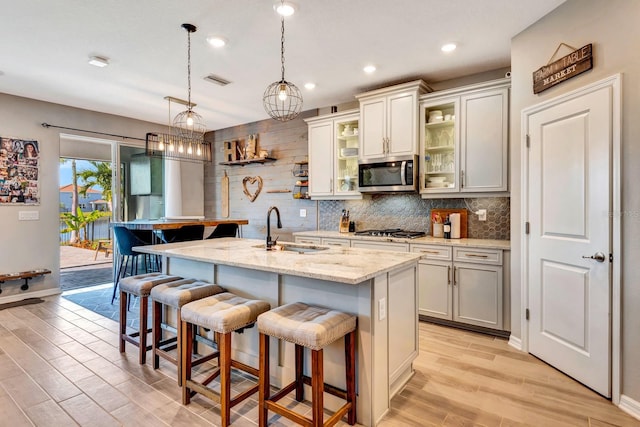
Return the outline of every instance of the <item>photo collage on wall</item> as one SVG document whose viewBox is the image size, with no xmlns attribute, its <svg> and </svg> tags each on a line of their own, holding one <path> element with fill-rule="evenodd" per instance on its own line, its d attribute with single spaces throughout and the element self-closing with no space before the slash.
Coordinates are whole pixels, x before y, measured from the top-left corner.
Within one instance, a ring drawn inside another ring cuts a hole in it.
<svg viewBox="0 0 640 427">
<path fill-rule="evenodd" d="M 27 204 L 32 205 L 39 204 L 40 199 L 38 182 L 39 174 L 39 147 L 37 141 L 0 137 L 0 205 L 19 204 Z"/>
</svg>

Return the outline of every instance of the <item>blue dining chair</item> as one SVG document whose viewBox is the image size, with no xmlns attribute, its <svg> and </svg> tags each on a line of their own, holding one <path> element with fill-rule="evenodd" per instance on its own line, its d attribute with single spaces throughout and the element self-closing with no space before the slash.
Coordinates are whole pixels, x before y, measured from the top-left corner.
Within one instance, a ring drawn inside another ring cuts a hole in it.
<svg viewBox="0 0 640 427">
<path fill-rule="evenodd" d="M 217 225 L 213 232 L 206 238 L 209 239 L 228 237 L 237 237 L 238 233 L 239 227 L 237 223 L 224 223 Z"/>
<path fill-rule="evenodd" d="M 136 246 L 144 246 L 149 244 L 137 236 L 132 231 L 125 227 L 121 226 L 114 226 L 113 230 L 116 243 L 119 254 L 119 261 L 117 266 L 111 303 L 113 304 L 120 279 L 126 276 L 127 268 L 129 266 L 129 275 L 138 275 L 138 256 L 143 255 L 147 255 L 140 252 L 136 252 L 132 248 Z M 143 256 L 145 273 L 148 272 L 147 256 Z"/>
<path fill-rule="evenodd" d="M 170 229 L 162 230 L 161 238 L 164 243 L 169 243 L 189 241 L 196 240 L 202 240 L 204 232 L 204 225 L 200 224 L 190 225 L 183 226 L 177 229 Z"/>
</svg>

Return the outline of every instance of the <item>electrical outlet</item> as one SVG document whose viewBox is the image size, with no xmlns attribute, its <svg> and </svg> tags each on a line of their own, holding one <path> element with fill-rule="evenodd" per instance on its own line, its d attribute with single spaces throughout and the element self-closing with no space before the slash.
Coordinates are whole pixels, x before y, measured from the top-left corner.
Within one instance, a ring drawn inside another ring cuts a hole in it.
<svg viewBox="0 0 640 427">
<path fill-rule="evenodd" d="M 475 213 L 478 214 L 478 220 L 481 221 L 486 221 L 487 219 L 487 210 L 485 209 L 480 209 Z"/>
<path fill-rule="evenodd" d="M 386 298 L 381 298 L 380 300 L 379 298 L 378 304 L 379 320 L 381 321 L 385 319 L 386 317 Z"/>
<path fill-rule="evenodd" d="M 305 209 L 300 209 L 300 217 L 306 217 L 307 215 L 307 210 Z"/>
</svg>

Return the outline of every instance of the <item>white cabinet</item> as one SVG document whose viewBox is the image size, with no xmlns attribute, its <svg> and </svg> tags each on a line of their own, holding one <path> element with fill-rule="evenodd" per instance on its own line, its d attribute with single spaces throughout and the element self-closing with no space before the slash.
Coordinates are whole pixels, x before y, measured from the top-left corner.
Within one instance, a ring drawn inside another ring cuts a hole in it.
<svg viewBox="0 0 640 427">
<path fill-rule="evenodd" d="M 489 265 L 453 262 L 453 320 L 455 321 L 493 329 L 502 329 L 503 319 L 502 309 L 503 305 L 502 298 L 502 267 Z"/>
<path fill-rule="evenodd" d="M 437 95 L 431 94 L 420 97 L 420 113 L 421 193 L 424 198 L 434 194 L 439 196 L 450 194 L 471 193 L 475 196 L 483 194 L 494 194 L 508 191 L 508 105 L 510 81 L 506 79 L 440 92 Z"/>
<path fill-rule="evenodd" d="M 503 330 L 503 274 L 501 250 L 468 248 L 453 248 L 453 254 L 450 247 L 441 247 L 434 245 L 411 244 L 411 251 L 424 253 L 423 258 L 419 261 L 418 280 L 418 311 L 422 315 L 499 330 Z"/>
<path fill-rule="evenodd" d="M 358 110 L 351 110 L 345 112 L 307 119 L 308 129 L 309 173 L 308 188 L 311 199 L 359 199 L 363 196 L 357 191 L 358 187 L 358 159 L 359 147 L 358 124 L 359 115 Z"/>
<path fill-rule="evenodd" d="M 431 90 L 422 80 L 412 82 L 373 91 L 355 96 L 360 102 L 360 133 L 361 159 L 381 158 L 416 154 L 418 146 L 418 98 L 420 94 Z"/>
</svg>

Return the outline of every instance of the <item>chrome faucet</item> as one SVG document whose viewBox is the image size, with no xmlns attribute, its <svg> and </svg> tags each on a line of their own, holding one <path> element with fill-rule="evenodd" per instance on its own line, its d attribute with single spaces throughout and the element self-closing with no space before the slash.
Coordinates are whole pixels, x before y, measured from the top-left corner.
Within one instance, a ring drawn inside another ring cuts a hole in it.
<svg viewBox="0 0 640 427">
<path fill-rule="evenodd" d="M 270 220 L 271 212 L 275 210 L 277 217 L 277 228 L 282 228 L 282 225 L 280 217 L 280 212 L 276 206 L 271 206 L 268 211 L 267 216 L 267 229 L 266 246 L 266 250 L 271 250 L 275 246 L 277 241 L 277 237 L 272 242 L 270 232 Z"/>
</svg>

